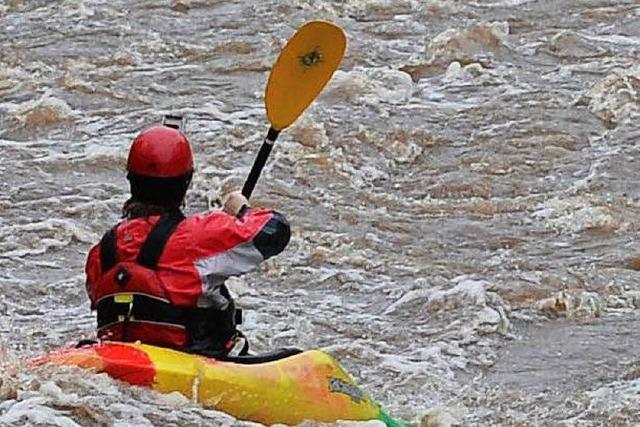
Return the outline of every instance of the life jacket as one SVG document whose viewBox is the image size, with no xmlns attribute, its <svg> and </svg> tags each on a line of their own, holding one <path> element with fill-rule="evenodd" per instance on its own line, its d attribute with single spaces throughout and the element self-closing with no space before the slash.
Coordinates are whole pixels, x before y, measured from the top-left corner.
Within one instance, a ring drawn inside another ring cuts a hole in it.
<svg viewBox="0 0 640 427">
<path fill-rule="evenodd" d="M 172 303 L 171 296 L 156 271 L 158 261 L 170 236 L 185 216 L 178 212 L 162 216 L 153 227 L 142 245 L 135 262 L 117 260 L 117 224 L 102 237 L 100 249 L 101 265 L 103 274 L 92 289 L 92 301 L 97 313 L 98 331 L 98 339 L 129 342 L 140 341 L 148 344 L 173 348 L 183 348 L 189 343 L 189 334 L 187 328 L 195 308 L 177 306 Z"/>
</svg>

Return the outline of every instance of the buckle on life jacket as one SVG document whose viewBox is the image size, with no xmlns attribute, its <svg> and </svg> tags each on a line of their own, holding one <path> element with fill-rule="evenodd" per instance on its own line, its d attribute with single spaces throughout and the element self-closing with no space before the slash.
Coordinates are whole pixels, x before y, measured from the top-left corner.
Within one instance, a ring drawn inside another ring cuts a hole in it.
<svg viewBox="0 0 640 427">
<path fill-rule="evenodd" d="M 133 316 L 134 297 L 133 294 L 115 294 L 114 297 L 114 302 L 117 304 L 128 304 L 128 307 L 126 315 L 118 315 L 118 322 L 123 322 L 123 341 L 128 341 L 128 332 L 129 322 L 135 320 Z"/>
<path fill-rule="evenodd" d="M 132 304 L 133 302 L 133 294 L 129 294 L 123 293 L 122 294 L 118 294 L 114 295 L 114 302 L 117 304 Z"/>
<path fill-rule="evenodd" d="M 115 304 L 128 304 L 127 314 L 123 315 L 121 314 L 117 316 L 118 322 L 125 322 L 125 335 L 126 333 L 126 329 L 128 325 L 128 322 L 134 320 L 132 315 L 133 311 L 133 306 L 134 298 L 133 294 L 116 294 L 113 298 Z"/>
</svg>

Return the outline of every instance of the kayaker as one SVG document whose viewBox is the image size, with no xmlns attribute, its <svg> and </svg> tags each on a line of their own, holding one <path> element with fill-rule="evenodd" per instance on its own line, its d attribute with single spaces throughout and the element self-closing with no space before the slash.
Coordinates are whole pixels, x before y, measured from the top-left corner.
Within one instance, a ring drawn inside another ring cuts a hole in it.
<svg viewBox="0 0 640 427">
<path fill-rule="evenodd" d="M 192 151 L 187 137 L 175 126 L 160 125 L 143 130 L 134 140 L 128 154 L 127 177 L 132 195 L 124 204 L 122 211 L 123 220 L 107 232 L 89 252 L 86 264 L 86 288 L 91 301 L 91 309 L 97 311 L 98 338 L 102 340 L 135 341 L 217 357 L 233 352 L 243 354 L 247 349 L 246 340 L 238 330 L 239 314 L 224 282 L 228 277 L 240 275 L 255 269 L 258 264 L 284 250 L 290 239 L 290 228 L 284 216 L 272 210 L 251 208 L 247 199 L 238 191 L 228 194 L 224 199 L 222 211 L 215 211 L 186 218 L 181 211 L 194 170 Z"/>
</svg>

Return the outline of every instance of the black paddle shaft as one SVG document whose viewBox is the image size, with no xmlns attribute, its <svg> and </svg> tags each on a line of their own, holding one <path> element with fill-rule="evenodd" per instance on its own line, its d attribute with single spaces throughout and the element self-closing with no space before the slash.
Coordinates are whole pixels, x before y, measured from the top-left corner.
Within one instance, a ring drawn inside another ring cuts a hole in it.
<svg viewBox="0 0 640 427">
<path fill-rule="evenodd" d="M 251 170 L 242 190 L 242 194 L 248 199 L 249 199 L 260 176 L 261 172 L 265 165 L 269 155 L 280 131 L 272 128 L 270 128 L 251 169 Z"/>
</svg>

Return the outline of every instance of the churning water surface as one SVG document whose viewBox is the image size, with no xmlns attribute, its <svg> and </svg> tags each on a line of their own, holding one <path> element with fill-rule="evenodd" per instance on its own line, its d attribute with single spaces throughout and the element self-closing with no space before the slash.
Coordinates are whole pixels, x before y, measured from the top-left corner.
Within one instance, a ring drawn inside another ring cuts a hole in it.
<svg viewBox="0 0 640 427">
<path fill-rule="evenodd" d="M 326 19 L 343 26 L 349 40 L 345 60 L 324 93 L 292 127 L 283 132 L 254 195 L 253 205 L 277 208 L 288 216 L 294 233 L 288 250 L 253 273 L 229 283 L 247 314 L 244 329 L 258 351 L 283 346 L 324 349 L 339 359 L 362 387 L 396 417 L 424 425 L 617 426 L 640 424 L 640 292 L 639 277 L 640 180 L 640 3 L 636 0 L 503 0 L 187 1 L 41 0 L 0 0 L 0 421 L 2 426 L 151 425 L 242 425 L 237 421 L 173 395 L 164 396 L 75 369 L 24 367 L 28 358 L 93 335 L 94 322 L 84 290 L 83 264 L 87 250 L 117 219 L 128 188 L 123 172 L 128 146 L 139 130 L 169 113 L 185 115 L 198 169 L 189 198 L 187 212 L 210 210 L 221 189 L 243 181 L 268 126 L 263 105 L 264 86 L 271 66 L 287 39 L 308 19 Z"/>
</svg>

